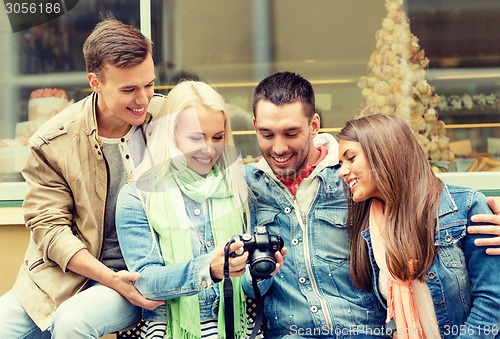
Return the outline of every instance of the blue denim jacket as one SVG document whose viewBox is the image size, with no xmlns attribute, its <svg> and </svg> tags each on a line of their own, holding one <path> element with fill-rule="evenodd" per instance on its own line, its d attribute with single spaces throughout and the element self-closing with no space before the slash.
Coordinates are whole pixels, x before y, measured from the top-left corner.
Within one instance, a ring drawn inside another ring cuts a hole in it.
<svg viewBox="0 0 500 339">
<path fill-rule="evenodd" d="M 251 205 L 252 225 L 262 225 L 267 227 L 268 232 L 281 236 L 288 251 L 284 264 L 276 276 L 260 282 L 261 293 L 265 293 L 264 300 L 265 315 L 264 332 L 266 338 L 281 338 L 286 335 L 298 335 L 302 337 L 314 337 L 345 338 L 354 337 L 356 333 L 381 333 L 384 326 L 385 312 L 374 294 L 360 290 L 354 287 L 349 277 L 349 239 L 345 226 L 347 206 L 342 184 L 338 176 L 339 167 L 336 160 L 310 179 L 319 181 L 319 187 L 307 213 L 302 214 L 298 211 L 296 199 L 282 183 L 278 181 L 264 161 L 254 164 L 247 165 L 244 169 L 247 182 L 256 197 L 256 203 Z M 242 282 L 246 294 L 254 296 L 249 273 Z"/>
<path fill-rule="evenodd" d="M 437 256 L 426 275 L 428 285 L 434 304 L 440 332 L 442 338 L 494 338 L 499 329 L 500 323 L 500 261 L 498 257 L 486 255 L 484 248 L 475 246 L 473 240 L 482 236 L 466 233 L 466 227 L 473 224 L 470 219 L 473 214 L 491 214 L 486 199 L 482 193 L 467 188 L 455 186 L 447 186 L 443 184 L 439 207 L 439 224 L 436 230 L 435 244 L 437 248 Z M 385 303 L 378 292 L 377 283 L 379 274 L 379 270 L 375 262 L 369 231 L 367 228 L 362 234 L 368 244 L 373 272 L 373 287 L 381 304 L 385 307 Z"/>
<path fill-rule="evenodd" d="M 165 266 L 161 253 L 157 236 L 149 224 L 143 205 L 136 189 L 135 181 L 125 185 L 118 196 L 116 212 L 116 222 L 118 238 L 123 255 L 129 271 L 141 273 L 141 278 L 133 284 L 147 298 L 154 300 L 167 300 L 184 296 L 198 295 L 201 319 L 217 318 L 219 302 L 219 286 L 213 282 L 210 275 L 209 254 L 214 248 L 213 236 L 206 206 L 199 204 L 184 196 L 188 217 L 194 224 L 204 242 L 200 243 L 197 234 L 193 232 L 192 236 L 193 252 L 193 259 L 181 264 Z M 166 309 L 164 305 L 152 311 L 143 309 L 143 319 L 157 321 L 166 321 Z"/>
</svg>

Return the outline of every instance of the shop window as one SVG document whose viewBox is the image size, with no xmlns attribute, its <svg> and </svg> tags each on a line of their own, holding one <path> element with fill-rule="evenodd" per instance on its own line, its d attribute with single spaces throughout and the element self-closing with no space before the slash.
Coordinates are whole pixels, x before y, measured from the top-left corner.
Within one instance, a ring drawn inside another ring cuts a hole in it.
<svg viewBox="0 0 500 339">
<path fill-rule="evenodd" d="M 274 72 L 287 70 L 297 72 L 311 81 L 317 94 L 317 109 L 321 116 L 323 131 L 335 134 L 347 119 L 351 119 L 363 100 L 357 81 L 367 73 L 368 60 L 375 47 L 375 35 L 386 12 L 383 1 L 279 0 L 270 1 L 198 0 L 83 0 L 64 15 L 52 21 L 25 31 L 11 33 L 5 13 L 0 13 L 0 75 L 4 80 L 0 97 L 0 182 L 23 181 L 19 172 L 26 149 L 20 138 L 30 133 L 36 125 L 22 124 L 29 121 L 29 96 L 35 90 L 41 88 L 58 88 L 64 90 L 70 100 L 79 100 L 89 94 L 82 54 L 82 43 L 100 17 L 110 14 L 123 21 L 141 27 L 141 4 L 151 4 L 149 21 L 158 81 L 156 91 L 165 93 L 182 78 L 201 79 L 215 86 L 230 105 L 236 141 L 244 156 L 257 156 L 256 137 L 252 133 L 250 104 L 253 87 L 264 77 Z M 411 27 L 430 61 L 426 75 L 438 94 L 447 98 L 447 106 L 440 111 L 440 117 L 449 128 L 447 134 L 452 141 L 465 141 L 471 156 L 498 150 L 499 126 L 500 38 L 495 34 L 500 23 L 500 3 L 496 0 L 407 0 L 405 5 L 411 21 Z M 459 100 L 462 106 L 456 109 Z"/>
</svg>

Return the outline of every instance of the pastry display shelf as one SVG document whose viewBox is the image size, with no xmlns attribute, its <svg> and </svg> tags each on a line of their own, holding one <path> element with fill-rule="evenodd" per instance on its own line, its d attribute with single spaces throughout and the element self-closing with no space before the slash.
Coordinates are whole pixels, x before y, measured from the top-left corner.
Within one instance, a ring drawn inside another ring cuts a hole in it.
<svg viewBox="0 0 500 339">
<path fill-rule="evenodd" d="M 496 123 L 499 121 L 500 107 L 486 107 L 476 106 L 470 109 L 465 108 L 455 109 L 451 108 L 444 110 L 440 111 L 439 116 L 447 125 L 454 124 L 475 123 L 479 121 L 483 123 Z"/>
<path fill-rule="evenodd" d="M 452 93 L 457 94 L 470 91 L 475 92 L 489 93 L 500 87 L 500 68 L 462 68 L 434 69 L 427 69 L 427 79 L 436 88 L 437 92 L 446 95 Z M 53 87 L 76 86 L 84 89 L 88 87 L 85 72 L 68 72 L 51 74 L 12 76 L 5 76 L 4 80 L 10 88 L 27 87 L 41 87 L 48 86 Z M 457 129 L 500 128 L 500 124 L 495 118 L 495 112 L 500 112 L 500 108 L 487 108 L 483 110 L 471 109 L 451 110 L 443 111 L 441 115 L 450 130 Z M 500 172 L 493 173 L 485 172 L 467 173 L 463 172 L 439 173 L 445 182 L 457 184 L 494 192 L 500 191 Z M 19 206 L 23 199 L 26 191 L 26 184 L 22 182 L 0 182 L 0 206 Z M 311 79 L 314 86 L 320 86 L 324 85 L 337 86 L 354 85 L 359 80 L 359 76 L 354 72 L 348 72 L 335 79 Z M 255 86 L 256 81 L 240 82 L 229 81 L 215 84 L 222 89 L 229 88 L 237 89 L 242 87 L 245 91 Z M 470 163 L 457 161 L 457 171 L 464 171 Z M 323 132 L 329 132 L 336 133 L 341 128 L 322 128 Z M 171 87 L 158 85 L 155 90 L 165 90 Z M 241 134 L 252 133 L 254 131 L 233 131 Z M 477 114 L 482 115 L 478 122 Z M 241 69 L 241 65 L 235 67 Z"/>
<path fill-rule="evenodd" d="M 27 87 L 34 87 L 75 86 L 88 87 L 87 77 L 87 73 L 83 71 L 76 71 L 74 72 L 66 72 L 42 74 L 30 75 L 25 75 L 8 76 L 4 78 L 8 86 Z"/>
</svg>

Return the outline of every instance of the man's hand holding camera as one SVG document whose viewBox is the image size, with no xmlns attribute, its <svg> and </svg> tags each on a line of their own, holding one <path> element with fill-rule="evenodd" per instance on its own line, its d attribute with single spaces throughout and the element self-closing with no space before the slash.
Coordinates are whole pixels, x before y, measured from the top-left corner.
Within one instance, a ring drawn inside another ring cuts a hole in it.
<svg viewBox="0 0 500 339">
<path fill-rule="evenodd" d="M 229 253 L 228 260 L 230 277 L 238 277 L 244 274 L 247 263 L 249 266 L 250 272 L 253 277 L 262 279 L 268 278 L 275 275 L 283 265 L 287 250 L 281 237 L 268 233 L 264 226 L 257 226 L 253 235 L 247 234 L 240 236 L 236 236 L 229 241 L 220 243 L 212 252 L 210 256 L 210 272 L 213 280 L 218 281 L 224 279 L 224 272 L 225 254 L 227 243 L 231 242 L 228 249 Z"/>
<path fill-rule="evenodd" d="M 275 256 L 276 266 L 275 270 L 270 274 L 271 277 L 277 274 L 277 273 L 284 265 L 284 260 L 287 252 L 287 248 L 285 247 L 283 247 L 280 251 L 276 251 L 274 255 Z"/>
<path fill-rule="evenodd" d="M 231 254 L 231 256 L 238 256 L 243 254 L 243 252 L 248 252 L 248 257 L 247 261 L 252 277 L 263 279 L 268 278 L 281 266 L 277 266 L 276 257 L 275 258 L 276 253 L 282 250 L 284 246 L 284 240 L 279 236 L 268 233 L 265 226 L 256 226 L 253 235 L 249 234 L 245 234 L 241 236 L 236 236 L 234 241 L 243 241 L 244 245 L 243 248 Z M 284 256 L 280 256 L 281 264 Z"/>
</svg>

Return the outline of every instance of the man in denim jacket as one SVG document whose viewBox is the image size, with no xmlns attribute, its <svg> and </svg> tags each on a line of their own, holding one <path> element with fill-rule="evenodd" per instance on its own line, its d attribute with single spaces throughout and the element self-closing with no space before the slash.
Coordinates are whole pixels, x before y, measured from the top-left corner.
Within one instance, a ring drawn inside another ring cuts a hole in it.
<svg viewBox="0 0 500 339">
<path fill-rule="evenodd" d="M 385 312 L 377 302 L 373 294 L 356 289 L 349 279 L 349 241 L 345 223 L 347 208 L 342 182 L 338 177 L 338 144 L 331 134 L 318 134 L 321 119 L 315 112 L 315 99 L 311 83 L 298 75 L 287 71 L 272 75 L 261 81 L 255 90 L 253 100 L 254 125 L 263 159 L 256 163 L 245 166 L 246 181 L 256 198 L 251 207 L 252 224 L 266 226 L 268 232 L 281 236 L 288 251 L 284 265 L 272 278 L 258 282 L 261 293 L 265 293 L 264 306 L 265 321 L 262 327 L 266 338 L 320 337 L 339 338 L 384 337 Z M 247 273 L 244 285 L 245 291 L 253 297 L 251 278 Z"/>
</svg>

